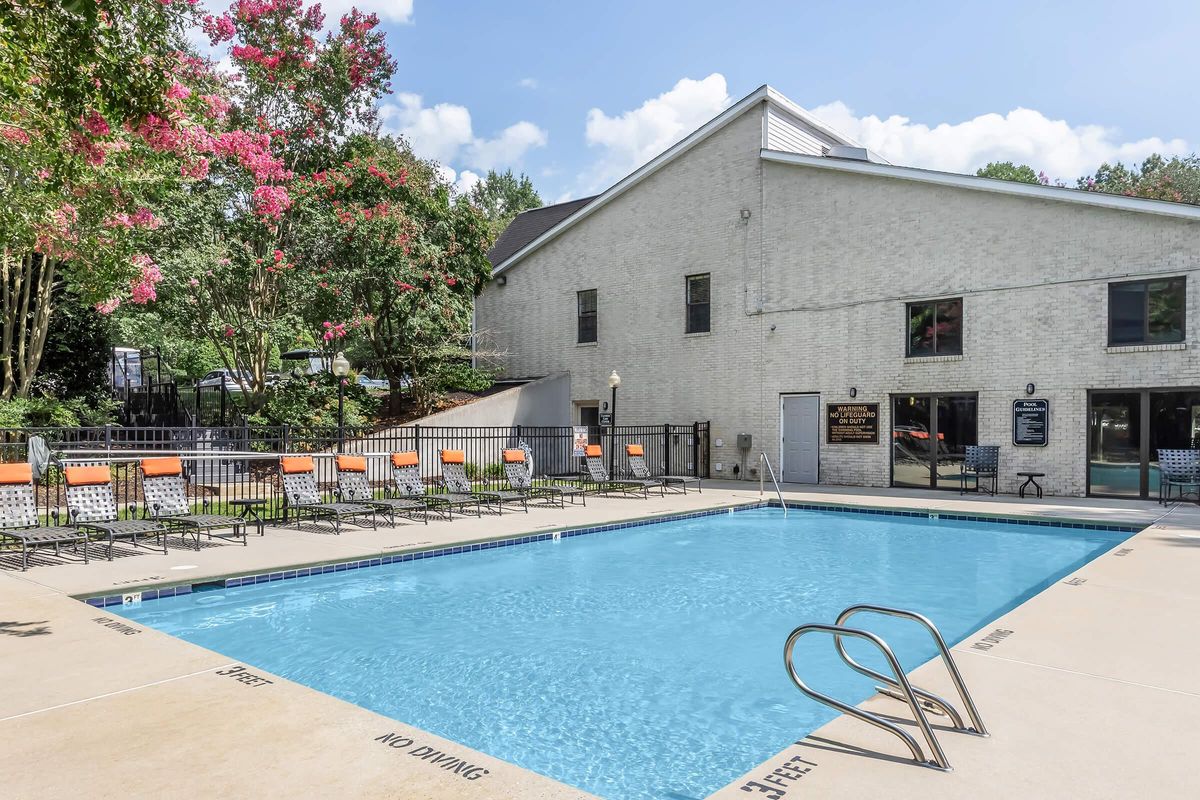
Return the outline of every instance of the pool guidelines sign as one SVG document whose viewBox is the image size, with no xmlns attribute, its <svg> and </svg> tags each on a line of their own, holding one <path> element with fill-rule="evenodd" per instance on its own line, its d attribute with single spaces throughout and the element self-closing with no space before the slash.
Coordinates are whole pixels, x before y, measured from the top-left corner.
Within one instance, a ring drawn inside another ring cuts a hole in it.
<svg viewBox="0 0 1200 800">
<path fill-rule="evenodd" d="M 1048 400 L 1041 399 L 1015 400 L 1013 404 L 1013 444 L 1019 446 L 1046 446 L 1048 442 Z"/>
</svg>

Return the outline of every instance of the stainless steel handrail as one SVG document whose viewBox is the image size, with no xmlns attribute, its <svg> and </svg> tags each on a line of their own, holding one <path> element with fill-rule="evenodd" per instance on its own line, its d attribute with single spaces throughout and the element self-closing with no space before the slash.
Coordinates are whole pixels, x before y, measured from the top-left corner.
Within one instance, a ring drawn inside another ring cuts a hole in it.
<svg viewBox="0 0 1200 800">
<path fill-rule="evenodd" d="M 912 693 L 930 703 L 948 715 L 957 729 L 985 737 L 989 735 L 950 651 L 939 631 L 932 621 L 917 612 L 869 604 L 859 604 L 845 608 L 837 618 L 836 626 L 844 626 L 851 617 L 862 612 L 875 613 L 914 621 L 923 626 L 932 637 L 940 653 L 943 662 L 954 684 L 972 722 L 971 729 L 964 726 L 962 718 L 953 706 L 941 698 L 910 684 Z M 845 663 L 859 673 L 883 682 L 894 689 L 901 689 L 900 685 L 890 677 L 859 664 L 846 651 L 841 636 L 835 636 L 835 643 L 839 654 Z"/>
<path fill-rule="evenodd" d="M 764 492 L 764 474 L 763 466 L 765 465 L 770 474 L 774 486 L 776 490 L 779 501 L 784 513 L 785 519 L 788 515 L 788 508 L 783 498 L 780 487 L 772 468 L 767 454 L 764 451 L 760 453 L 760 466 L 759 470 L 760 480 L 760 497 Z"/>
<path fill-rule="evenodd" d="M 867 631 L 836 625 L 809 623 L 798 627 L 791 632 L 785 645 L 784 654 L 785 666 L 792 681 L 800 691 L 815 700 L 893 734 L 904 742 L 916 763 L 949 772 L 950 766 L 896 657 L 888 645 L 878 636 Z M 841 637 L 859 638 L 874 644 L 884 656 L 894 674 L 894 684 L 900 688 L 932 756 L 932 760 L 926 758 L 919 744 L 913 736 L 896 725 L 876 715 L 838 700 L 808 687 L 800 678 L 795 668 L 793 654 L 796 643 L 804 635 L 813 632 L 826 633 L 834 636 L 836 642 L 840 643 Z"/>
</svg>

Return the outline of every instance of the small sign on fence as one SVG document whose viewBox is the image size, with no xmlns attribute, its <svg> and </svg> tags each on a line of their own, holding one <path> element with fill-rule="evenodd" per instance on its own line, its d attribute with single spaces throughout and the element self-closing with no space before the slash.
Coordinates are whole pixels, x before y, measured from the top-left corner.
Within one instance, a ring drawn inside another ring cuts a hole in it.
<svg viewBox="0 0 1200 800">
<path fill-rule="evenodd" d="M 589 436 L 588 432 L 589 430 L 588 426 L 573 426 L 573 457 L 584 457 Z"/>
</svg>

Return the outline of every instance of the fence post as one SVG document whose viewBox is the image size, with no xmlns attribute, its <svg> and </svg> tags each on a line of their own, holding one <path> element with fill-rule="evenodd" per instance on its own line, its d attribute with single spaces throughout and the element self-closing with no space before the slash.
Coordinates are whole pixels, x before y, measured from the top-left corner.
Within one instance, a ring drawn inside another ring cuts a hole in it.
<svg viewBox="0 0 1200 800">
<path fill-rule="evenodd" d="M 669 422 L 664 425 L 664 450 L 664 459 L 663 474 L 672 474 L 670 441 L 671 435 L 671 426 Z"/>
<path fill-rule="evenodd" d="M 282 424 L 281 439 L 281 452 L 285 453 L 289 452 L 290 446 L 290 425 L 286 424 Z"/>
<path fill-rule="evenodd" d="M 418 471 L 427 471 L 429 469 L 421 455 L 421 425 L 416 423 L 413 427 L 413 450 L 417 453 L 418 463 L 420 466 Z"/>
<path fill-rule="evenodd" d="M 692 428 L 692 475 L 696 477 L 700 477 L 699 453 L 699 422 L 694 420 Z"/>
</svg>

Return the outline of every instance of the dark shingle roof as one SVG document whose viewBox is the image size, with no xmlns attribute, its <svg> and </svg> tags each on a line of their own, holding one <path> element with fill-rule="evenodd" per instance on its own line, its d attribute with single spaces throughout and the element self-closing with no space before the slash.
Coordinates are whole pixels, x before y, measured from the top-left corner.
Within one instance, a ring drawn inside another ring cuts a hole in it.
<svg viewBox="0 0 1200 800">
<path fill-rule="evenodd" d="M 488 252 L 487 256 L 494 268 L 551 228 L 592 201 L 596 196 L 591 196 L 530 210 L 520 214 L 508 225 Z"/>
</svg>

